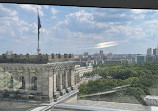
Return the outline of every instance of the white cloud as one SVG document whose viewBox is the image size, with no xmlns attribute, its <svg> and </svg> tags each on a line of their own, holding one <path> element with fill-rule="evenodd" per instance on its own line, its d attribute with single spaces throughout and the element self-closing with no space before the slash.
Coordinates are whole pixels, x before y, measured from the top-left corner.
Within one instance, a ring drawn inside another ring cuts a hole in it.
<svg viewBox="0 0 158 111">
<path fill-rule="evenodd" d="M 149 10 L 145 9 L 147 10 L 143 9 L 131 9 L 131 12 L 137 14 L 142 14 L 149 13 L 153 13 L 158 12 L 157 10 Z"/>
<path fill-rule="evenodd" d="M 121 24 L 117 22 L 106 22 L 95 21 L 94 16 L 95 15 L 94 13 L 90 13 L 83 10 L 81 10 L 74 13 L 67 14 L 65 20 L 58 22 L 56 26 L 55 27 L 56 30 L 62 30 L 61 33 L 64 30 L 68 30 L 66 32 L 70 33 L 70 36 L 73 37 L 87 38 L 91 38 L 101 40 L 108 39 L 110 40 L 115 38 L 122 39 L 120 38 L 130 39 L 128 38 L 142 39 L 146 37 L 146 32 L 144 32 L 143 27 L 139 26 L 131 25 L 130 22 L 129 22 L 125 24 Z M 126 16 L 125 14 L 121 13 L 120 15 L 121 17 Z M 118 16 L 119 16 L 119 14 L 115 15 Z"/>
<path fill-rule="evenodd" d="M 49 6 L 45 5 L 43 6 L 45 9 L 49 9 Z"/>
<path fill-rule="evenodd" d="M 83 10 L 81 10 L 73 13 L 69 13 L 69 14 L 65 16 L 65 20 L 61 21 L 58 22 L 55 27 L 57 29 L 66 29 L 71 31 L 72 32 L 80 32 L 85 34 L 89 33 L 90 34 L 97 34 L 102 32 L 107 26 L 108 25 L 103 23 L 97 22 L 95 22 L 93 18 L 94 18 L 92 13 L 87 12 Z"/>
<path fill-rule="evenodd" d="M 32 24 L 28 24 L 26 21 L 19 19 L 17 11 L 9 8 L 4 5 L 0 5 L 0 29 L 1 29 L 0 34 L 4 36 L 10 37 L 10 36 L 14 37 L 19 38 L 23 36 L 29 32 L 31 32 L 32 34 L 33 30 Z M 11 33 L 8 33 L 8 29 L 9 31 Z"/>
<path fill-rule="evenodd" d="M 37 14 L 37 8 L 39 10 L 39 14 L 42 16 L 44 16 L 44 14 L 41 9 L 41 6 L 33 5 L 28 5 L 24 4 L 26 5 L 20 5 L 21 8 L 27 11 L 32 12 L 36 14 Z"/>
<path fill-rule="evenodd" d="M 5 17 L 16 17 L 17 13 L 17 11 L 6 8 L 1 4 L 0 5 L 0 18 Z"/>
<path fill-rule="evenodd" d="M 91 13 L 85 12 L 84 10 L 80 10 L 80 11 L 74 13 L 70 13 L 70 14 L 66 16 L 67 19 L 74 18 L 81 22 L 85 21 L 89 22 L 87 21 L 92 21 L 93 19 L 93 14 Z"/>
<path fill-rule="evenodd" d="M 56 14 L 58 13 L 58 10 L 54 9 L 56 8 L 51 8 L 51 11 L 52 17 L 50 18 L 55 19 L 57 18 Z"/>
<path fill-rule="evenodd" d="M 58 10 L 54 9 L 56 8 L 51 8 L 51 13 L 54 15 L 58 13 Z"/>
<path fill-rule="evenodd" d="M 27 53 L 30 49 L 31 51 L 34 49 L 31 49 L 34 44 L 35 44 L 34 41 L 35 41 L 33 37 L 34 36 L 32 24 L 29 24 L 25 21 L 20 19 L 17 12 L 18 10 L 11 8 L 13 7 L 8 7 L 4 5 L 0 5 L 0 32 L 1 38 L 0 36 L 0 41 L 4 41 L 5 42 L 1 42 L 0 47 L 2 48 L 1 53 L 3 53 L 7 50 L 12 50 L 16 53 Z M 23 47 L 18 47 L 21 46 Z"/>
<path fill-rule="evenodd" d="M 137 14 L 145 13 L 147 11 L 140 9 L 131 9 L 131 12 Z"/>
</svg>

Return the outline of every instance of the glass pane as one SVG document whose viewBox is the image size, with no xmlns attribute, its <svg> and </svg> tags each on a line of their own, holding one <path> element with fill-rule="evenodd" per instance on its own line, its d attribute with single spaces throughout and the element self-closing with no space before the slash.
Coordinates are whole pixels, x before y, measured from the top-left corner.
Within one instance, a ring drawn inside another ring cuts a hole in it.
<svg viewBox="0 0 158 111">
<path fill-rule="evenodd" d="M 64 104 L 58 104 L 50 110 L 66 110 L 58 106 L 63 105 L 72 106 L 73 110 L 77 107 L 84 111 L 87 108 L 98 108 L 95 110 L 103 110 L 107 109 L 112 110 L 118 110 L 149 111 L 154 108 L 157 108 L 158 102 L 158 51 L 158 35 L 157 31 L 158 27 L 158 10 L 119 9 L 107 8 L 93 8 L 75 7 L 30 5 L 14 4 L 0 4 L 0 48 L 0 99 L 9 101 L 12 100 L 14 105 L 11 105 L 7 102 L 0 103 L 0 110 L 17 110 L 22 107 L 22 110 L 30 110 L 33 108 L 40 107 L 39 102 L 49 104 L 44 107 L 46 107 L 57 103 L 64 98 Z M 24 100 L 28 101 L 23 103 L 19 102 Z M 26 103 L 30 101 L 36 101 L 33 103 Z M 19 101 L 16 103 L 13 101 Z"/>
</svg>

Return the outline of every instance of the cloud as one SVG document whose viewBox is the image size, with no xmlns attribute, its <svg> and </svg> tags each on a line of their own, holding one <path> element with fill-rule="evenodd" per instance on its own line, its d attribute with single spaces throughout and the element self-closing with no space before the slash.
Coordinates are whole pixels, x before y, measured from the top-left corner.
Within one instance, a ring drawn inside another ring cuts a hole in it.
<svg viewBox="0 0 158 111">
<path fill-rule="evenodd" d="M 131 15 L 129 14 L 130 12 L 130 10 L 120 9 L 93 9 L 94 21 L 101 22 L 110 22 L 123 23 L 121 22 L 125 23 L 133 19 Z"/>
<path fill-rule="evenodd" d="M 104 24 L 98 23 L 93 21 L 94 18 L 92 13 L 89 13 L 83 10 L 79 10 L 81 11 L 78 11 L 74 13 L 70 13 L 67 15 L 66 16 L 65 20 L 63 21 L 58 22 L 56 26 L 56 28 L 68 29 L 72 31 L 73 32 L 81 32 L 86 34 L 87 33 L 99 33 L 104 30 L 104 29 L 106 26 L 106 24 Z"/>
<path fill-rule="evenodd" d="M 155 27 L 154 23 L 156 23 L 156 21 L 152 21 L 147 20 L 146 21 L 147 16 L 148 15 L 143 12 L 138 12 L 142 15 L 141 17 L 136 14 L 138 13 L 135 13 L 130 10 L 118 10 L 116 9 L 112 10 L 99 9 L 101 10 L 93 11 L 81 10 L 70 12 L 65 15 L 65 18 L 59 19 L 54 27 L 47 28 L 43 30 L 43 33 L 47 33 L 47 41 L 46 39 L 42 42 L 49 45 L 47 46 L 42 46 L 49 50 L 45 47 L 49 47 L 50 43 L 51 44 L 59 48 L 53 50 L 62 51 L 70 49 L 72 48 L 70 47 L 76 47 L 73 51 L 81 49 L 82 50 L 87 50 L 92 49 L 95 47 L 96 50 L 100 48 L 105 48 L 109 51 L 110 50 L 115 51 L 120 50 L 124 53 L 123 49 L 126 49 L 126 52 L 130 51 L 127 49 L 131 49 L 134 53 L 134 50 L 138 45 L 135 46 L 135 48 L 132 48 L 128 45 L 133 43 L 130 43 L 137 40 L 139 41 L 143 40 L 147 43 L 145 40 L 149 39 L 150 35 L 152 38 L 156 35 L 156 31 L 153 29 L 150 22 L 152 22 L 154 26 L 153 27 Z M 118 44 L 118 43 L 123 40 L 128 41 L 128 43 Z M 115 41 L 115 43 L 103 43 L 103 41 Z M 145 12 L 146 13 L 151 13 L 151 15 L 156 14 L 156 12 Z M 111 46 L 115 46 L 116 45 L 121 49 L 116 49 Z M 96 46 L 93 45 L 98 43 L 102 43 L 103 44 L 99 44 Z M 93 48 L 87 47 L 89 46 L 94 46 Z M 148 22 L 151 25 L 147 25 L 147 22 L 148 21 Z M 78 46 L 83 46 L 83 49 L 82 47 L 78 48 Z M 53 12 L 55 15 L 56 13 L 57 12 Z M 51 16 L 52 16 L 52 12 L 51 12 Z M 50 41 L 54 41 L 53 43 Z M 100 19 L 98 18 L 101 17 Z"/>
<path fill-rule="evenodd" d="M 147 14 L 151 13 L 149 14 L 157 13 L 158 11 L 156 10 L 151 10 L 147 9 L 149 10 L 145 9 L 147 10 L 143 9 L 131 9 L 130 11 L 135 14 L 144 14 L 149 13 Z"/>
<path fill-rule="evenodd" d="M 43 6 L 45 9 L 49 9 L 49 6 L 45 5 Z"/>
<path fill-rule="evenodd" d="M 57 18 L 56 14 L 58 13 L 58 10 L 54 9 L 56 8 L 51 8 L 51 12 L 52 16 L 51 18 L 53 19 Z"/>
<path fill-rule="evenodd" d="M 17 13 L 17 11 L 13 10 L 11 10 L 5 7 L 1 4 L 0 5 L 0 18 L 5 17 L 16 17 Z"/>
<path fill-rule="evenodd" d="M 158 23 L 157 19 L 158 15 L 157 11 L 145 10 L 139 10 L 127 9 L 129 10 L 121 9 L 104 9 L 100 8 L 100 9 L 94 8 L 96 9 L 82 8 L 77 8 L 74 10 L 69 10 L 65 13 L 64 9 L 59 9 L 57 7 L 53 8 L 45 6 L 27 5 L 0 5 L 0 41 L 7 41 L 0 44 L 3 49 L 2 50 L 12 49 L 18 52 L 36 52 L 37 40 L 37 28 L 36 17 L 32 18 L 26 18 L 32 14 L 37 14 L 37 6 L 39 9 L 40 15 L 44 15 L 41 20 L 42 24 L 42 28 L 40 30 L 40 46 L 43 52 L 46 53 L 56 52 L 58 53 L 63 52 L 82 53 L 82 51 L 90 51 L 94 52 L 100 48 L 106 48 L 106 52 L 110 51 L 113 52 L 131 52 L 129 53 L 136 52 L 137 46 L 141 52 L 141 45 L 144 45 L 142 50 L 149 46 L 154 45 L 150 42 L 156 43 L 158 34 Z M 120 42 L 121 40 L 128 41 L 124 43 Z M 103 42 L 105 41 L 112 41 L 110 42 Z M 111 47 L 116 45 L 118 47 Z M 53 20 L 49 19 L 49 18 L 53 18 Z M 59 15 L 59 10 L 61 11 Z"/>
<path fill-rule="evenodd" d="M 54 9 L 56 8 L 51 8 L 51 13 L 54 15 L 58 13 L 58 10 Z"/>
<path fill-rule="evenodd" d="M 6 42 L 1 42 L 0 47 L 3 47 L 1 52 L 3 52 L 3 53 L 7 50 L 12 50 L 17 52 L 15 53 L 22 52 L 20 53 L 25 53 L 26 51 L 25 47 L 30 47 L 30 43 L 32 45 L 33 41 L 34 43 L 34 38 L 33 38 L 35 34 L 33 31 L 35 27 L 33 27 L 33 24 L 29 24 L 28 22 L 21 19 L 18 15 L 18 11 L 17 9 L 15 10 L 11 8 L 4 5 L 0 5 L 0 32 L 1 38 L 0 36 L 0 41 L 4 41 Z"/>
<path fill-rule="evenodd" d="M 44 14 L 41 9 L 41 6 L 35 5 L 28 5 L 24 4 L 26 5 L 19 5 L 21 8 L 29 12 L 33 12 L 33 13 L 37 14 L 37 8 L 39 11 L 40 16 L 44 16 Z"/>
</svg>

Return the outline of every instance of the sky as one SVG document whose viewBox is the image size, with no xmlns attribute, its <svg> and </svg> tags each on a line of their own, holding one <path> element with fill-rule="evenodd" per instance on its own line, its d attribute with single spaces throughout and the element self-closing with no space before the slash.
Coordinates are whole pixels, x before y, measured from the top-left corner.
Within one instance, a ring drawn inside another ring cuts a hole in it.
<svg viewBox="0 0 158 111">
<path fill-rule="evenodd" d="M 20 54 L 24 54 L 28 53 L 32 54 L 36 54 L 37 44 L 37 9 L 38 7 L 42 27 L 40 30 L 40 45 L 41 53 L 45 54 L 58 53 L 64 54 L 65 53 L 81 54 L 84 52 L 88 52 L 91 54 L 99 52 L 99 50 L 103 50 L 105 54 L 111 52 L 115 54 L 145 54 L 148 47 L 149 48 L 153 48 L 157 47 L 158 43 L 158 11 L 156 10 L 125 9 L 109 8 L 91 8 L 79 7 L 61 6 L 33 5 L 11 4 L 0 4 L 0 54 L 4 54 L 7 50 L 11 50 L 15 53 Z"/>
</svg>

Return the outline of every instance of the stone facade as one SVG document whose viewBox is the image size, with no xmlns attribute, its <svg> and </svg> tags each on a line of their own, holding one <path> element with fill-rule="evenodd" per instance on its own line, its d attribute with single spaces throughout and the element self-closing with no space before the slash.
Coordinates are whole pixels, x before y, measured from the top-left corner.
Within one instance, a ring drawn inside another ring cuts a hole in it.
<svg viewBox="0 0 158 111">
<path fill-rule="evenodd" d="M 71 90 L 75 89 L 75 85 L 79 83 L 78 74 L 75 73 L 75 66 L 76 62 L 70 62 L 66 61 L 68 62 L 57 62 L 46 64 L 20 64 L 14 63 L 10 64 L 6 63 L 5 64 L 1 63 L 0 66 L 0 97 L 3 98 L 21 99 L 30 100 L 53 101 L 53 100 L 58 98 L 58 97 L 70 92 Z"/>
</svg>

